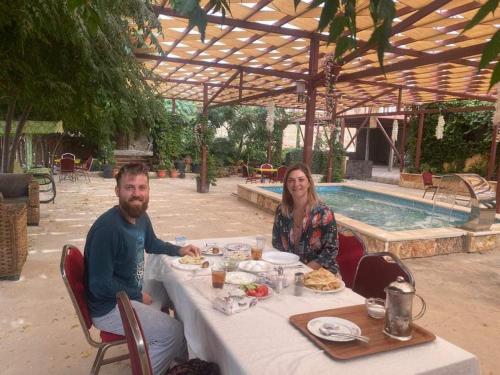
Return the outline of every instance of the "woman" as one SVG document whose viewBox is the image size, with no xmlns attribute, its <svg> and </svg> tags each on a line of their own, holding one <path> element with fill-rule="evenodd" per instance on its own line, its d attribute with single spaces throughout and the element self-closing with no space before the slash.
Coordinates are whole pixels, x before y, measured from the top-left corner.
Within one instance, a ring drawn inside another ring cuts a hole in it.
<svg viewBox="0 0 500 375">
<path fill-rule="evenodd" d="M 277 207 L 273 229 L 272 243 L 274 248 L 297 254 L 302 262 L 314 269 L 324 268 L 335 274 L 339 273 L 336 257 L 338 252 L 337 229 L 333 211 L 326 205 L 318 200 L 309 168 L 304 163 L 298 163 L 288 169 L 285 176 L 282 197 L 282 203 Z"/>
</svg>

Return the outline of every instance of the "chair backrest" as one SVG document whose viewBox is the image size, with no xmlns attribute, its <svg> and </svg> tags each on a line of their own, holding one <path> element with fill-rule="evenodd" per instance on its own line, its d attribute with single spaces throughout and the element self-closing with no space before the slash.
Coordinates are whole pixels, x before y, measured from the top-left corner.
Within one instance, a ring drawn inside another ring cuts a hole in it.
<svg viewBox="0 0 500 375">
<path fill-rule="evenodd" d="M 75 160 L 75 155 L 71 153 L 64 153 L 61 155 L 61 159 L 71 159 Z"/>
<path fill-rule="evenodd" d="M 341 276 L 347 287 L 352 288 L 356 274 L 356 271 L 360 260 L 366 253 L 366 248 L 364 243 L 360 237 L 350 230 L 343 230 L 338 232 L 338 242 L 339 250 L 336 258 L 338 263 Z"/>
<path fill-rule="evenodd" d="M 260 168 L 271 169 L 273 168 L 272 164 L 266 163 L 265 163 L 261 165 Z"/>
<path fill-rule="evenodd" d="M 283 165 L 278 168 L 276 178 L 277 180 L 282 182 L 283 181 L 287 170 L 287 166 Z"/>
<path fill-rule="evenodd" d="M 242 177 L 249 177 L 249 175 L 248 166 L 246 164 L 242 164 Z"/>
<path fill-rule="evenodd" d="M 401 262 L 397 256 L 389 252 L 369 253 L 362 257 L 358 265 L 352 290 L 366 298 L 375 297 L 385 299 L 385 294 L 384 289 L 399 276 L 402 276 L 405 280 L 413 285 L 415 284 L 413 276 L 408 268 Z"/>
<path fill-rule="evenodd" d="M 74 172 L 75 170 L 75 160 L 70 158 L 62 158 L 60 162 L 60 171 L 63 172 Z"/>
<path fill-rule="evenodd" d="M 88 157 L 86 161 L 84 166 L 83 169 L 87 171 L 90 171 L 93 163 L 93 157 L 91 156 Z"/>
<path fill-rule="evenodd" d="M 426 171 L 422 173 L 422 175 L 424 187 L 433 185 L 433 182 L 432 173 L 428 171 Z"/>
<path fill-rule="evenodd" d="M 148 375 L 152 374 L 152 370 L 147 347 L 141 325 L 136 313 L 131 304 L 128 295 L 123 291 L 117 292 L 117 301 L 128 346 L 130 354 L 131 366 L 133 375 Z"/>
<path fill-rule="evenodd" d="M 82 254 L 79 249 L 72 245 L 67 244 L 63 247 L 60 265 L 60 269 L 63 280 L 67 288 L 82 327 L 87 338 L 92 341 L 89 331 L 92 325 L 92 323 L 86 300 L 85 289 L 84 259 Z"/>
</svg>

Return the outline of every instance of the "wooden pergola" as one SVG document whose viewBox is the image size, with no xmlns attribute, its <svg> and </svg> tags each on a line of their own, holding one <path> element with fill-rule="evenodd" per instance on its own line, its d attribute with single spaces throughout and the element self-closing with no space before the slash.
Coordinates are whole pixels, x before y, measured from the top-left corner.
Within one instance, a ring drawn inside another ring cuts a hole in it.
<svg viewBox="0 0 500 375">
<path fill-rule="evenodd" d="M 328 43 L 328 34 L 316 32 L 321 8 L 308 9 L 309 1 L 303 1 L 295 10 L 293 0 L 243 0 L 230 3 L 231 13 L 224 17 L 220 14 L 209 14 L 205 42 L 201 42 L 199 32 L 188 25 L 188 19 L 165 6 L 165 1 L 158 1 L 155 9 L 162 24 L 164 34 L 157 36 L 163 47 L 163 55 L 151 50 L 136 50 L 136 57 L 152 70 L 164 98 L 201 101 L 205 111 L 210 107 L 241 104 L 264 106 L 272 99 L 277 107 L 305 109 L 304 162 L 311 164 L 314 125 L 317 112 L 325 113 L 325 75 L 322 61 L 326 56 L 334 51 L 335 46 Z M 349 110 L 359 107 L 371 107 L 375 116 L 380 107 L 396 107 L 389 114 L 416 114 L 405 109 L 411 106 L 432 102 L 456 99 L 475 99 L 492 103 L 496 101 L 496 89 L 488 90 L 493 65 L 478 71 L 481 54 L 485 45 L 500 26 L 500 14 L 489 14 L 482 22 L 466 32 L 461 32 L 485 1 L 461 0 L 397 0 L 396 4 L 397 16 L 394 21 L 390 40 L 392 47 L 385 56 L 384 70 L 379 66 L 375 48 L 367 43 L 373 28 L 367 1 L 359 2 L 357 11 L 358 49 L 344 57 L 337 67 L 335 91 L 335 112 L 332 117 L 350 116 Z M 305 83 L 307 98 L 304 103 L 297 101 L 296 87 L 298 82 Z M 424 112 L 420 110 L 420 121 L 423 125 Z M 495 108 L 483 105 L 482 110 Z"/>
</svg>

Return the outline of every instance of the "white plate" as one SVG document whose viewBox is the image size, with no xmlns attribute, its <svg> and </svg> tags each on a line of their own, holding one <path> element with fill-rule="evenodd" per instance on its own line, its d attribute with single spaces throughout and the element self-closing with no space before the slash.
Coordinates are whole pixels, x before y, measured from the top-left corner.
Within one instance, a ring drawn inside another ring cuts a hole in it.
<svg viewBox="0 0 500 375">
<path fill-rule="evenodd" d="M 171 266 L 174 268 L 185 271 L 202 270 L 208 270 L 209 268 L 204 268 L 206 269 L 201 268 L 201 265 L 189 264 L 184 264 L 179 262 L 180 258 L 176 258 L 171 262 Z M 209 261 L 209 267 L 213 264 Z M 204 259 L 204 261 L 206 260 L 208 259 Z"/>
<path fill-rule="evenodd" d="M 214 246 L 208 246 L 201 250 L 201 252 L 203 255 L 212 256 L 222 256 L 223 254 L 223 248 L 218 246 L 217 247 L 219 248 L 219 252 L 215 254 L 214 254 L 212 250 Z"/>
<path fill-rule="evenodd" d="M 268 289 L 268 294 L 266 296 L 260 297 L 255 297 L 259 300 L 262 300 L 270 298 L 273 294 L 274 292 L 272 288 L 268 285 L 264 284 L 258 284 L 261 285 L 265 285 Z M 246 296 L 246 293 L 245 294 Z"/>
<path fill-rule="evenodd" d="M 256 275 L 245 272 L 239 272 L 235 271 L 237 272 L 227 272 L 226 275 L 225 282 L 229 284 L 233 284 L 238 285 L 247 284 L 255 282 L 257 280 L 257 276 Z"/>
<path fill-rule="evenodd" d="M 250 245 L 243 243 L 232 243 L 225 245 L 225 248 L 230 251 L 250 251 L 251 249 Z"/>
<path fill-rule="evenodd" d="M 304 288 L 312 292 L 321 294 L 325 294 L 336 293 L 341 291 L 345 289 L 345 284 L 341 279 L 341 284 L 339 288 L 338 289 L 328 290 L 319 290 L 307 287 L 308 286 L 304 286 Z"/>
<path fill-rule="evenodd" d="M 297 263 L 300 259 L 298 255 L 292 253 L 280 251 L 264 251 L 262 257 L 262 259 L 266 261 L 274 264 L 283 265 L 287 265 Z"/>
<path fill-rule="evenodd" d="M 268 272 L 272 270 L 273 269 L 272 265 L 266 262 L 262 261 L 251 260 L 247 260 L 239 263 L 239 268 L 244 271 L 253 273 Z"/>
<path fill-rule="evenodd" d="M 323 324 L 327 323 L 332 324 L 336 326 L 336 331 L 340 333 L 344 333 L 356 335 L 361 335 L 361 330 L 359 326 L 352 322 L 348 320 L 340 318 L 334 317 L 319 317 L 309 321 L 307 325 L 307 329 L 314 335 L 323 339 L 330 341 L 343 342 L 356 340 L 354 338 L 338 336 L 334 335 L 327 336 L 322 334 L 319 329 Z"/>
</svg>

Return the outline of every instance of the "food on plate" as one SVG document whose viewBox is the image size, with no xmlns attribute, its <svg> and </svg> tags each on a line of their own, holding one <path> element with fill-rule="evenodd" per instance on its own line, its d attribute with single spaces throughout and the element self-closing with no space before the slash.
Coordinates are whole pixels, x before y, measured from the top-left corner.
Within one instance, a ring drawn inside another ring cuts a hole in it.
<svg viewBox="0 0 500 375">
<path fill-rule="evenodd" d="M 183 264 L 200 265 L 203 263 L 204 259 L 204 257 L 200 256 L 196 256 L 186 255 L 179 259 L 179 263 Z"/>
<path fill-rule="evenodd" d="M 229 259 L 236 260 L 245 260 L 250 259 L 248 252 L 242 251 L 234 251 L 229 254 Z"/>
<path fill-rule="evenodd" d="M 219 255 L 221 252 L 220 248 L 218 246 L 214 245 L 213 246 L 209 246 L 205 248 L 202 252 L 209 255 Z"/>
<path fill-rule="evenodd" d="M 324 268 L 319 269 L 308 273 L 304 276 L 304 286 L 313 289 L 323 291 L 329 291 L 339 289 L 342 285 L 341 280 L 332 273 Z"/>
<path fill-rule="evenodd" d="M 251 284 L 246 284 L 241 286 L 240 288 L 245 292 L 247 296 L 250 296 L 260 298 L 265 297 L 269 294 L 269 290 L 267 286 L 263 284 L 249 283 Z"/>
</svg>

